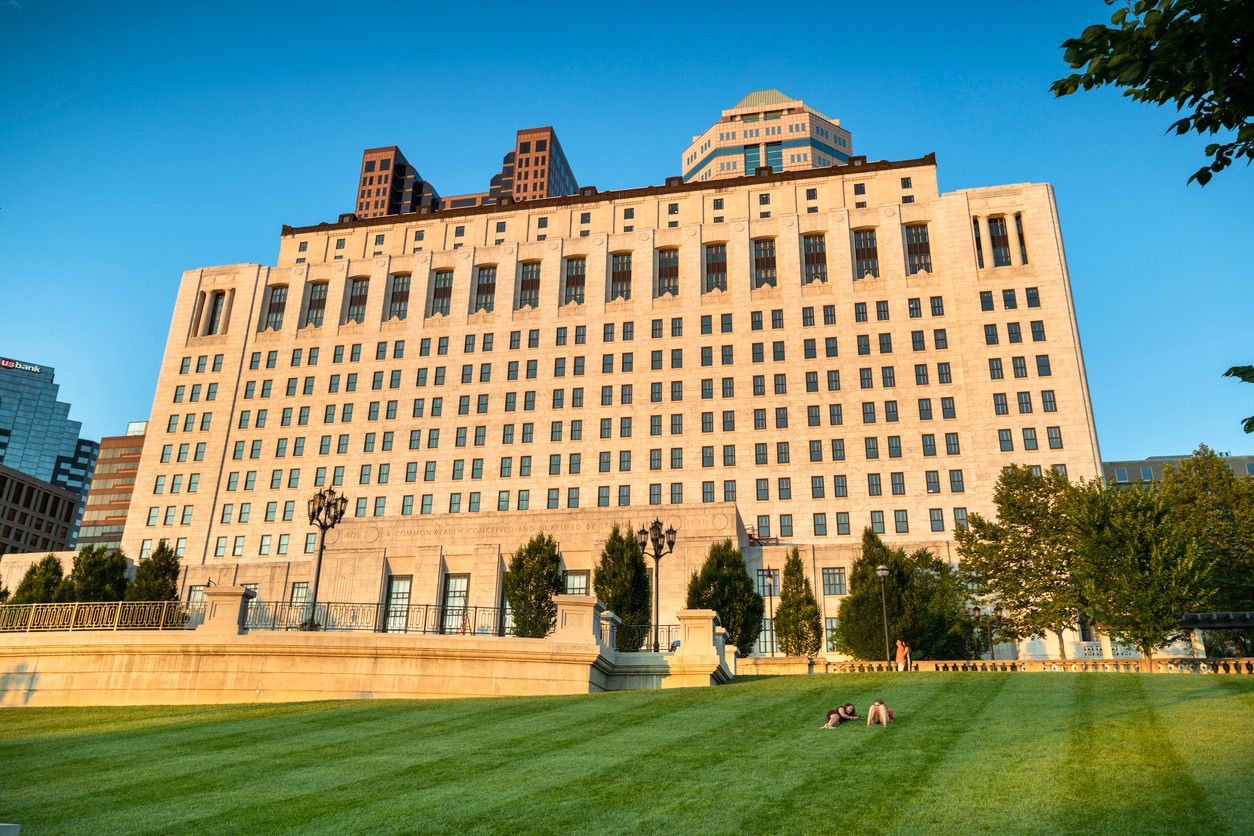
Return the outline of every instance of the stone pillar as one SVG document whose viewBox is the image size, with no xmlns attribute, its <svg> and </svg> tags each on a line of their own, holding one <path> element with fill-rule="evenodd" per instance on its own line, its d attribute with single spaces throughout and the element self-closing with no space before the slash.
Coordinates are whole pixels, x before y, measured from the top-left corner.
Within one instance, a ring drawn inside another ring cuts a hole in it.
<svg viewBox="0 0 1254 836">
<path fill-rule="evenodd" d="M 553 598 L 557 604 L 557 622 L 552 640 L 577 644 L 600 644 L 600 626 L 596 611 L 598 603 L 596 596 L 558 595 Z"/>
<path fill-rule="evenodd" d="M 1114 657 L 1112 645 L 1109 636 L 1104 633 L 1099 636 L 1101 645 L 1102 657 L 1104 659 L 1113 659 Z"/>
<path fill-rule="evenodd" d="M 1198 628 L 1191 631 L 1192 654 L 1196 658 L 1206 658 L 1207 655 L 1202 631 Z"/>
<path fill-rule="evenodd" d="M 256 596 L 255 592 L 240 586 L 229 586 L 219 585 L 205 588 L 206 606 L 205 618 L 198 632 L 216 635 L 239 635 L 246 632 L 245 626 L 248 603 Z"/>
<path fill-rule="evenodd" d="M 701 610 L 681 610 L 677 614 L 680 625 L 680 645 L 676 652 L 676 656 L 689 656 L 698 655 L 707 656 L 716 654 L 715 635 L 715 626 L 719 617 L 714 610 L 703 609 Z"/>
<path fill-rule="evenodd" d="M 600 643 L 602 647 L 612 650 L 616 650 L 616 638 L 618 629 L 622 623 L 621 618 L 611 611 L 606 611 L 600 614 L 601 629 L 598 634 Z"/>
</svg>

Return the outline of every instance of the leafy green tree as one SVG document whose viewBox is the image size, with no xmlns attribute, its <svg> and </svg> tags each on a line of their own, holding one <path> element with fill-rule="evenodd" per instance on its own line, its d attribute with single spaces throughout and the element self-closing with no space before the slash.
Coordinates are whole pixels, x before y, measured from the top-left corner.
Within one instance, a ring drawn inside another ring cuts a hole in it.
<svg viewBox="0 0 1254 836">
<path fill-rule="evenodd" d="M 889 549 L 877 535 L 868 527 L 863 534 L 861 554 L 850 569 L 849 594 L 840 601 L 835 639 L 836 649 L 859 660 L 877 660 L 885 658 L 884 608 L 886 603 L 889 640 L 907 640 L 914 626 L 908 619 L 907 590 L 912 572 L 910 561 L 903 549 Z M 882 603 L 880 580 L 875 572 L 878 565 L 885 565 L 889 571 L 884 581 Z"/>
<path fill-rule="evenodd" d="M 1214 594 L 1213 559 L 1178 525 L 1169 506 L 1155 485 L 1130 489 L 1104 485 L 1098 480 L 1074 487 L 1068 500 L 1068 518 L 1076 551 L 1076 577 L 1090 615 L 1109 634 L 1136 647 L 1151 662 L 1154 649 L 1189 634 L 1182 624 L 1183 613 L 1205 609 Z"/>
<path fill-rule="evenodd" d="M 53 554 L 48 555 L 30 566 L 8 602 L 10 604 L 52 603 L 55 599 L 57 590 L 63 580 L 63 567 L 59 558 Z"/>
<path fill-rule="evenodd" d="M 786 560 L 782 576 L 778 607 L 775 613 L 775 629 L 781 649 L 786 656 L 803 656 L 812 657 L 820 652 L 822 645 L 822 626 L 820 610 L 809 580 L 805 574 L 798 547 L 794 547 Z"/>
<path fill-rule="evenodd" d="M 993 494 L 998 518 L 990 521 L 976 512 L 969 515 L 967 529 L 957 528 L 954 533 L 964 573 L 979 596 L 993 599 L 1003 607 L 1003 617 L 997 628 L 1004 638 L 1017 641 L 1049 632 L 1057 634 L 1061 652 L 1066 659 L 1063 631 L 1076 625 L 1083 605 L 1072 575 L 1074 557 L 1069 534 L 1061 509 L 1071 485 L 1065 476 L 1051 469 L 1038 477 L 1028 467 L 1013 465 L 1000 474 Z"/>
<path fill-rule="evenodd" d="M 1213 175 L 1242 157 L 1254 162 L 1254 51 L 1251 47 L 1251 35 L 1254 31 L 1254 4 L 1246 0 L 1137 0 L 1121 3 L 1111 18 L 1111 27 L 1099 24 L 1086 27 L 1079 37 L 1063 42 L 1065 62 L 1079 72 L 1053 82 L 1050 90 L 1059 97 L 1107 85 L 1123 88 L 1125 98 L 1158 106 L 1173 104 L 1183 116 L 1170 126 L 1179 136 L 1190 132 L 1213 136 L 1222 132 L 1232 141 L 1208 143 L 1204 152 L 1212 161 L 1188 178 L 1204 186 Z"/>
<path fill-rule="evenodd" d="M 641 630 L 648 627 L 652 622 L 651 587 L 648 569 L 636 538 L 629 532 L 625 536 L 619 526 L 615 523 L 603 549 L 600 560 L 593 573 L 593 589 L 598 599 L 622 620 L 617 641 L 617 650 L 624 651 L 638 650 Z"/>
<path fill-rule="evenodd" d="M 126 593 L 126 599 L 130 601 L 179 601 L 178 583 L 179 575 L 179 557 L 169 546 L 166 540 L 161 540 L 149 557 L 140 560 L 136 567 L 134 577 Z"/>
<path fill-rule="evenodd" d="M 909 555 L 911 573 L 905 596 L 906 616 L 901 627 L 901 637 L 912 649 L 912 657 L 923 659 L 962 659 L 971 655 L 975 647 L 974 626 L 970 615 L 968 591 L 960 570 L 942 561 L 926 549 L 919 549 Z"/>
<path fill-rule="evenodd" d="M 82 602 L 96 602 L 121 601 L 125 599 L 128 582 L 127 576 L 128 562 L 121 551 L 101 545 L 82 547 L 74 559 L 72 569 L 67 579 L 72 591 L 72 600 Z"/>
<path fill-rule="evenodd" d="M 553 597 L 563 591 L 563 580 L 558 547 L 551 535 L 541 533 L 536 535 L 512 556 L 503 583 L 505 597 L 511 608 L 513 620 L 513 635 L 520 637 L 543 638 L 551 632 L 556 623 L 557 607 Z"/>
<path fill-rule="evenodd" d="M 721 625 L 725 628 L 728 642 L 735 646 L 742 656 L 750 653 L 761 631 L 765 605 L 761 597 L 756 591 L 740 553 L 729 539 L 711 545 L 706 560 L 699 571 L 693 574 L 688 584 L 686 605 L 690 609 L 714 609 L 719 616 Z"/>
<path fill-rule="evenodd" d="M 10 590 L 1 583 L 0 584 L 0 604 L 5 603 L 11 595 Z"/>
<path fill-rule="evenodd" d="M 1233 377 L 1243 382 L 1250 383 L 1254 383 L 1254 366 L 1234 366 L 1227 370 L 1223 376 L 1228 377 Z M 1245 434 L 1254 433 L 1254 416 L 1250 416 L 1243 420 L 1242 424 Z"/>
</svg>

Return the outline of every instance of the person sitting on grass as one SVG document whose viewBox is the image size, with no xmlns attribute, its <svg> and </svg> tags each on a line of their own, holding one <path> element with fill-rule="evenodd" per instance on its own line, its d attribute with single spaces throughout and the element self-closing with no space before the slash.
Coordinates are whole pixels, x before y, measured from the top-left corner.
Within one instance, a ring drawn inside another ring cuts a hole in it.
<svg viewBox="0 0 1254 836">
<path fill-rule="evenodd" d="M 887 707 L 882 699 L 876 699 L 868 711 L 868 716 L 867 723 L 868 727 L 875 724 L 879 724 L 885 726 L 895 721 L 895 715 L 893 711 Z"/>
<path fill-rule="evenodd" d="M 846 721 L 856 719 L 856 709 L 852 703 L 848 703 L 830 711 L 827 714 L 827 723 L 821 728 L 832 728 Z"/>
</svg>

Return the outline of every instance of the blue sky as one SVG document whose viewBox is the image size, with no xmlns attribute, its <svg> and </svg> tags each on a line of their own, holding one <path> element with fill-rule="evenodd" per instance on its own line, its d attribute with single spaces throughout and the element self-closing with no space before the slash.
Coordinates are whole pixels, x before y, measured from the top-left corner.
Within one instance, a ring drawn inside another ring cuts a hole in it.
<svg viewBox="0 0 1254 836">
<path fill-rule="evenodd" d="M 274 263 L 281 224 L 314 224 L 350 210 L 362 148 L 396 143 L 443 194 L 482 190 L 519 127 L 554 125 L 580 182 L 606 189 L 658 184 L 677 171 L 684 146 L 748 91 L 772 86 L 804 100 L 852 130 L 855 151 L 872 159 L 906 159 L 937 152 L 941 190 L 1043 180 L 1056 188 L 1103 459 L 1189 452 L 1201 443 L 1235 454 L 1254 452 L 1254 438 L 1241 433 L 1239 419 L 1254 413 L 1254 387 L 1219 376 L 1229 365 L 1254 363 L 1254 277 L 1247 251 L 1254 240 L 1254 171 L 1241 165 L 1201 188 L 1185 182 L 1202 161 L 1203 140 L 1165 135 L 1175 111 L 1135 105 L 1106 90 L 1055 101 L 1047 85 L 1066 71 L 1059 43 L 1110 14 L 1099 0 L 1047 4 L 915 3 L 809 6 L 803 18 L 764 4 L 640 4 L 605 14 L 588 5 L 261 3 L 71 3 L 46 0 L 0 1 L 0 355 L 56 367 L 62 395 L 89 438 L 122 433 L 127 421 L 147 418 L 180 274 L 188 268 L 242 262 Z"/>
</svg>

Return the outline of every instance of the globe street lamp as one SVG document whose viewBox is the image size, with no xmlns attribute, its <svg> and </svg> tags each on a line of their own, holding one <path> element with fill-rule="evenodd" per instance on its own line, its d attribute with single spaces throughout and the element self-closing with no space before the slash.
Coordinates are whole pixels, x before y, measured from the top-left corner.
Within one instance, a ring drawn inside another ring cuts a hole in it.
<svg viewBox="0 0 1254 836">
<path fill-rule="evenodd" d="M 769 639 L 771 656 L 775 656 L 775 629 L 773 613 L 774 578 L 772 572 L 768 568 L 765 580 L 768 600 L 770 608 L 770 630 Z"/>
<path fill-rule="evenodd" d="M 875 571 L 880 581 L 884 632 L 884 643 L 886 658 L 886 664 L 891 665 L 891 657 L 889 647 L 889 642 L 886 603 L 885 580 L 888 574 L 888 568 L 884 565 L 878 565 Z"/>
<path fill-rule="evenodd" d="M 654 630 L 653 653 L 659 652 L 659 616 L 660 612 L 659 595 L 660 559 L 673 552 L 677 533 L 673 526 L 667 527 L 663 532 L 662 523 L 656 518 L 648 528 L 642 527 L 637 533 L 639 543 L 642 553 L 653 558 L 655 565 L 654 588 Z"/>
<path fill-rule="evenodd" d="M 316 620 L 316 611 L 321 565 L 324 553 L 326 532 L 334 527 L 343 519 L 348 501 L 345 495 L 337 495 L 332 487 L 317 493 L 308 500 L 308 514 L 310 523 L 319 529 L 319 545 L 313 573 L 310 606 L 310 616 L 300 627 L 305 630 L 316 630 L 320 627 Z"/>
<path fill-rule="evenodd" d="M 989 613 L 985 621 L 985 626 L 990 648 L 990 660 L 995 661 L 995 650 L 993 628 L 995 622 L 1001 620 L 1002 610 L 1001 606 L 996 606 Z M 972 607 L 972 613 L 978 625 L 982 612 L 979 606 Z"/>
</svg>

